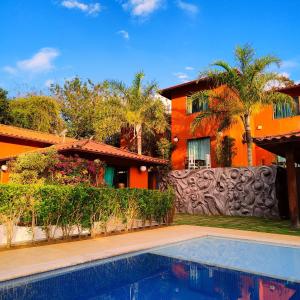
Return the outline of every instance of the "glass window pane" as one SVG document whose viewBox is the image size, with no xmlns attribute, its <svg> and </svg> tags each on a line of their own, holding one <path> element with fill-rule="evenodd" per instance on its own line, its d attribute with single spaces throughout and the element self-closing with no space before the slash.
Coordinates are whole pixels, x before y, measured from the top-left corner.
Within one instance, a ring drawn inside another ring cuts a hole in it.
<svg viewBox="0 0 300 300">
<path fill-rule="evenodd" d="M 210 154 L 210 138 L 200 138 L 202 139 L 197 139 L 189 140 L 188 143 L 188 154 L 189 158 L 193 156 L 195 160 L 206 160 L 206 155 L 209 154 Z"/>
</svg>

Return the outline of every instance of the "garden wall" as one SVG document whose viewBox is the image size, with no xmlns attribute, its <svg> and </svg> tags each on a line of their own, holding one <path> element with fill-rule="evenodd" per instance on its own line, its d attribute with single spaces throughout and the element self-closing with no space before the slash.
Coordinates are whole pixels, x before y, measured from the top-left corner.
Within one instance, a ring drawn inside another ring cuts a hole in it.
<svg viewBox="0 0 300 300">
<path fill-rule="evenodd" d="M 259 167 L 221 168 L 207 168 L 192 170 L 179 170 L 171 171 L 168 175 L 163 178 L 162 185 L 163 189 L 170 185 L 174 188 L 176 195 L 175 205 L 177 212 L 193 214 L 214 215 L 245 216 L 253 216 L 269 218 L 276 218 L 280 216 L 279 205 L 280 194 L 284 193 L 285 176 L 282 176 L 282 169 L 275 166 L 261 166 Z"/>
</svg>

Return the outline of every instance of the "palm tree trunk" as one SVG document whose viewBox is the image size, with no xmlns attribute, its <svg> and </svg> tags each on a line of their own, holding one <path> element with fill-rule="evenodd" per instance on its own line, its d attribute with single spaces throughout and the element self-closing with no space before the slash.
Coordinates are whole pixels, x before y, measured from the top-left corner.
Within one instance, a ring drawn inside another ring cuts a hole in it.
<svg viewBox="0 0 300 300">
<path fill-rule="evenodd" d="M 253 144 L 251 130 L 250 117 L 247 113 L 247 115 L 245 115 L 245 130 L 246 138 L 247 150 L 247 154 L 248 166 L 252 166 L 253 164 L 253 157 L 252 148 Z"/>
<path fill-rule="evenodd" d="M 136 126 L 137 142 L 137 151 L 140 156 L 142 153 L 142 128 L 141 124 L 137 124 Z"/>
</svg>

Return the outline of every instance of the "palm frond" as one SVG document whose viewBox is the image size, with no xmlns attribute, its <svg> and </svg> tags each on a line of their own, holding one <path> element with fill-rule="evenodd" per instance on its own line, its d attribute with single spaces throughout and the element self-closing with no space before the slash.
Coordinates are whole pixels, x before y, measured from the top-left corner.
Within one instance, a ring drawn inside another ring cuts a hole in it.
<svg viewBox="0 0 300 300">
<path fill-rule="evenodd" d="M 253 48 L 248 44 L 247 44 L 243 46 L 237 46 L 235 50 L 235 57 L 239 65 L 240 70 L 242 74 L 246 71 L 248 65 L 249 66 L 253 60 L 255 53 Z"/>
<path fill-rule="evenodd" d="M 197 115 L 193 121 L 191 125 L 192 134 L 193 133 L 194 133 L 196 129 L 200 126 L 203 121 L 203 120 L 211 118 L 215 116 L 211 111 L 204 111 L 206 112 L 202 112 Z"/>
<path fill-rule="evenodd" d="M 145 76 L 144 72 L 140 71 L 141 72 L 136 73 L 134 79 L 132 83 L 132 89 L 134 94 L 139 95 L 142 89 L 142 82 Z"/>
</svg>

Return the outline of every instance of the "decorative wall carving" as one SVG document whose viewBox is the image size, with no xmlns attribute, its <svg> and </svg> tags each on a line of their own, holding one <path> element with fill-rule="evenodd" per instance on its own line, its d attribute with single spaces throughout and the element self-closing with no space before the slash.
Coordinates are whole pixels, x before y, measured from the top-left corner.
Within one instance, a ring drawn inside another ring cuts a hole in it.
<svg viewBox="0 0 300 300">
<path fill-rule="evenodd" d="M 207 168 L 192 170 L 178 170 L 172 171 L 162 179 L 161 186 L 164 190 L 168 184 L 174 187 L 176 194 L 176 211 L 183 213 L 213 215 L 252 216 L 271 218 L 279 217 L 278 204 L 278 200 L 276 194 L 276 184 L 277 167 L 273 166 L 263 166 L 259 167 L 229 168 Z"/>
</svg>

